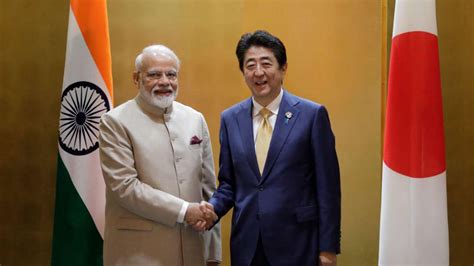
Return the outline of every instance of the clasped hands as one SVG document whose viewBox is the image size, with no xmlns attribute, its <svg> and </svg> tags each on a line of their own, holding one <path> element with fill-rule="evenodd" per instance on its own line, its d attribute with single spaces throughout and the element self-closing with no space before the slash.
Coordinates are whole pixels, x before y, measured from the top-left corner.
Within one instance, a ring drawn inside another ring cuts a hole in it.
<svg viewBox="0 0 474 266">
<path fill-rule="evenodd" d="M 191 225 L 195 230 L 201 232 L 206 230 L 210 228 L 215 222 L 218 218 L 214 211 L 213 205 L 207 202 L 203 201 L 200 203 L 189 203 L 184 219 L 187 223 Z"/>
</svg>

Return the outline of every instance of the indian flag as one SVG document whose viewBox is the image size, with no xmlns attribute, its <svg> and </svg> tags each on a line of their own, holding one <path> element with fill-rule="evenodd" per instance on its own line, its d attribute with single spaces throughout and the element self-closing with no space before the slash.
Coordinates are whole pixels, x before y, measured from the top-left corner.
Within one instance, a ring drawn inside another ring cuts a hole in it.
<svg viewBox="0 0 474 266">
<path fill-rule="evenodd" d="M 448 219 L 447 213 L 446 176 L 445 151 L 441 88 L 436 17 L 436 4 L 434 0 L 396 0 L 390 64 L 383 162 L 381 216 L 379 256 L 379 265 L 449 265 Z"/>
<path fill-rule="evenodd" d="M 112 84 L 111 61 L 106 4 L 106 0 L 71 0 L 70 5 L 65 68 L 61 99 L 61 105 L 59 123 L 59 147 L 55 214 L 53 240 L 52 265 L 102 265 L 102 249 L 105 213 L 105 186 L 101 171 L 98 148 L 99 122 L 101 116 L 112 108 L 113 89 Z"/>
</svg>

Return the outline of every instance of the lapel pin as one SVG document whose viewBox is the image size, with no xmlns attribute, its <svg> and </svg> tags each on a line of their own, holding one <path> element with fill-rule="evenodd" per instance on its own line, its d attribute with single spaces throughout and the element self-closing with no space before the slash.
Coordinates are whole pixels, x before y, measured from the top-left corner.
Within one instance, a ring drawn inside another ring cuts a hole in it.
<svg viewBox="0 0 474 266">
<path fill-rule="evenodd" d="M 285 124 L 287 124 L 289 120 L 293 117 L 293 113 L 288 111 L 288 112 L 285 113 L 285 119 L 286 117 Z"/>
</svg>

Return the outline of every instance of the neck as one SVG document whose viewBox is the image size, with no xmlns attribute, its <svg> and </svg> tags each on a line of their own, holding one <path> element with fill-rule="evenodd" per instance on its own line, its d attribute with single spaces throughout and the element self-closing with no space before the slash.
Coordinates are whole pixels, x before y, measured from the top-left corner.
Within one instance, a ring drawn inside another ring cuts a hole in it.
<svg viewBox="0 0 474 266">
<path fill-rule="evenodd" d="M 268 105 L 276 99 L 280 94 L 282 89 L 276 91 L 278 92 L 273 95 L 272 94 L 265 97 L 258 97 L 258 98 L 254 96 L 254 100 L 259 104 L 264 107 L 268 106 Z"/>
<path fill-rule="evenodd" d="M 258 98 L 260 99 L 254 98 L 256 102 L 262 106 L 263 107 L 265 107 L 269 105 L 274 99 L 275 98 L 271 99 L 264 99 Z"/>
</svg>

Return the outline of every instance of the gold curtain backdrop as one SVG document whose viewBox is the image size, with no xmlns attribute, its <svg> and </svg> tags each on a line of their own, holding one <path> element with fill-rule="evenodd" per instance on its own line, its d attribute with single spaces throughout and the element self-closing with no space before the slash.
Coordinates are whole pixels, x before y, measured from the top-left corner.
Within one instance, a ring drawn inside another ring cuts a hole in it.
<svg viewBox="0 0 474 266">
<path fill-rule="evenodd" d="M 131 80 L 135 57 L 145 45 L 162 43 L 175 50 L 182 62 L 179 101 L 202 112 L 207 120 L 211 135 L 216 166 L 219 152 L 218 134 L 220 112 L 251 95 L 241 76 L 235 54 L 235 46 L 243 33 L 263 28 L 281 38 L 287 48 L 289 65 L 284 86 L 292 93 L 327 105 L 336 139 L 341 169 L 342 193 L 342 254 L 338 259 L 339 265 L 373 265 L 377 264 L 379 227 L 383 115 L 387 64 L 394 4 L 393 0 L 173 0 L 108 0 L 108 6 L 115 102 L 116 106 L 135 96 L 137 92 Z M 0 111 L 2 115 L 0 143 L 1 147 L 0 160 L 0 265 L 50 265 L 56 175 L 57 135 L 61 90 L 64 68 L 69 0 L 41 0 L 0 1 Z M 474 21 L 470 19 L 474 9 L 471 0 L 438 0 L 438 23 L 444 103 L 447 151 L 451 265 L 471 265 L 474 261 L 471 250 L 474 245 L 474 202 L 470 192 L 474 186 L 472 152 L 468 143 L 474 143 L 474 130 L 472 124 L 474 98 L 470 86 L 474 78 L 470 73 L 474 67 L 473 52 Z M 230 214 L 223 219 L 223 265 L 230 265 L 229 252 Z"/>
</svg>

